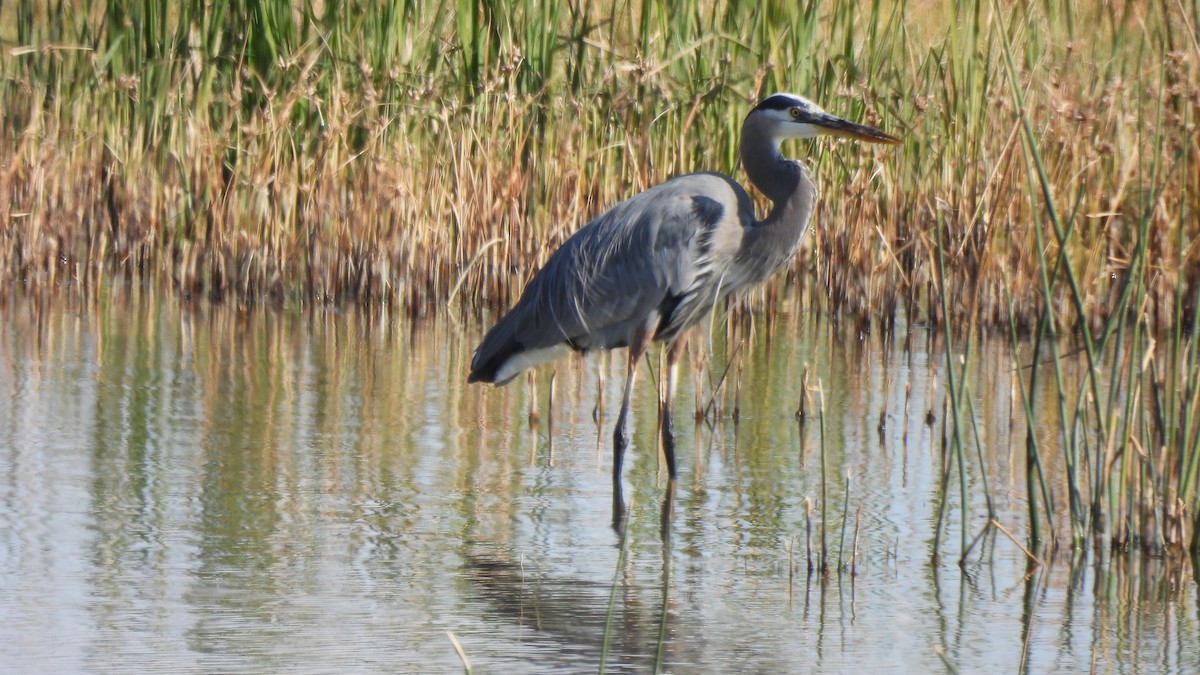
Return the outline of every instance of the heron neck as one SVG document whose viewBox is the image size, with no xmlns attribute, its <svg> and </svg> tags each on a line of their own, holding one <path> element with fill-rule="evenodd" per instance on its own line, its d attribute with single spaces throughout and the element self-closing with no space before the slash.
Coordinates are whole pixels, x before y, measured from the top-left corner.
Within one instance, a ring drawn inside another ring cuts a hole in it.
<svg viewBox="0 0 1200 675">
<path fill-rule="evenodd" d="M 744 168 L 751 182 L 773 202 L 777 204 L 788 200 L 796 191 L 800 175 L 781 153 L 779 139 L 767 134 L 760 125 L 749 118 L 743 128 L 740 149 L 740 157 Z"/>
<path fill-rule="evenodd" d="M 791 256 L 807 228 L 815 204 L 816 188 L 809 171 L 801 162 L 785 158 L 780 151 L 780 141 L 763 130 L 749 118 L 743 128 L 740 151 L 743 166 L 751 182 L 773 202 L 768 217 L 756 226 L 755 245 L 772 250 L 774 256 Z"/>
</svg>

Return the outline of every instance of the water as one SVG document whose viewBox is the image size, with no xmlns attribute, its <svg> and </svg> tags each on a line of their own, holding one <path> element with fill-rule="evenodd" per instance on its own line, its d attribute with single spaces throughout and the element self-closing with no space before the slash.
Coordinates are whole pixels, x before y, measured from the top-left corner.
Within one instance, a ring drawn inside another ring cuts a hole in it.
<svg viewBox="0 0 1200 675">
<path fill-rule="evenodd" d="M 1200 593 L 1188 559 L 1063 554 L 1033 569 L 1018 546 L 995 530 L 978 544 L 960 570 L 964 507 L 953 485 L 940 560 L 931 562 L 938 492 L 944 365 L 940 350 L 922 331 L 860 340 L 848 331 L 793 314 L 713 344 L 711 366 L 683 371 L 678 408 L 680 478 L 672 505 L 655 447 L 655 405 L 650 376 L 639 382 L 625 472 L 626 525 L 613 529 L 610 436 L 621 389 L 622 357 L 562 360 L 550 385 L 549 369 L 500 389 L 465 385 L 468 356 L 483 327 L 474 323 L 412 322 L 354 311 L 288 312 L 181 304 L 134 287 L 88 303 L 9 304 L 0 334 L 0 670 L 15 672 L 462 672 L 452 635 L 477 672 L 646 671 L 659 662 L 670 672 L 843 672 L 1014 671 L 1193 672 L 1200 661 Z M 984 345 L 972 388 L 987 467 L 968 467 L 967 539 L 984 527 L 982 479 L 987 478 L 999 520 L 1025 542 L 1022 425 L 1014 424 L 1011 367 L 1003 345 Z M 812 504 L 813 546 L 820 544 L 823 506 L 832 572 L 806 575 L 806 500 Z M 733 353 L 716 420 L 693 426 L 690 411 L 706 401 Z M 806 424 L 794 417 L 807 383 Z M 819 401 L 824 400 L 824 487 Z"/>
</svg>

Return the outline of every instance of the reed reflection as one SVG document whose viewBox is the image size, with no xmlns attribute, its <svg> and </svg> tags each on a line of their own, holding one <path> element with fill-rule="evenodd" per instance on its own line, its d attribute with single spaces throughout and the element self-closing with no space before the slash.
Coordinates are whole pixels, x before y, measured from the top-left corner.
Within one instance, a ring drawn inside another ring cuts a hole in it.
<svg viewBox="0 0 1200 675">
<path fill-rule="evenodd" d="M 1033 570 L 1023 550 L 1024 438 L 1006 350 L 983 342 L 971 362 L 973 411 L 986 452 L 963 467 L 967 490 L 943 490 L 944 366 L 937 341 L 916 329 L 854 340 L 848 328 L 782 311 L 770 329 L 738 313 L 716 340 L 685 358 L 676 414 L 698 410 L 698 423 L 678 425 L 679 479 L 670 482 L 654 443 L 630 445 L 619 529 L 614 530 L 609 438 L 614 419 L 599 403 L 620 395 L 620 360 L 567 360 L 554 375 L 485 394 L 448 375 L 466 369 L 469 330 L 435 321 L 418 326 L 385 314 L 184 304 L 133 286 L 72 305 L 8 307 L 0 344 L 0 601 L 8 619 L 0 629 L 0 663 L 20 669 L 63 647 L 66 670 L 110 670 L 131 664 L 223 670 L 337 669 L 350 661 L 388 672 L 462 667 L 444 632 L 451 629 L 479 669 L 594 669 L 602 659 L 616 670 L 785 670 L 800 663 L 843 672 L 903 657 L 915 668 L 1060 670 L 1111 664 L 1113 669 L 1186 672 L 1198 657 L 1196 561 L 1176 556 L 1043 547 Z M 633 398 L 633 439 L 656 439 L 657 392 L 647 385 Z M 1042 441 L 1050 483 L 1065 483 L 1052 429 Z M 943 499 L 946 556 L 931 564 L 932 537 Z M 987 523 L 991 517 L 1016 534 L 1015 541 Z M 982 496 L 984 471 L 992 509 Z"/>
</svg>

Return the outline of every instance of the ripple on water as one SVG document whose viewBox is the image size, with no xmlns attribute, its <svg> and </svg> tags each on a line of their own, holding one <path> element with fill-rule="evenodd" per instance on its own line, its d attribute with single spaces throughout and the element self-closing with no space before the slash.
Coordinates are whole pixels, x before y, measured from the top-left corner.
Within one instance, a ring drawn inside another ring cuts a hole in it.
<svg viewBox="0 0 1200 675">
<path fill-rule="evenodd" d="M 671 503 L 656 443 L 656 398 L 648 376 L 636 390 L 623 489 L 629 508 L 622 528 L 613 528 L 610 435 L 621 384 L 621 358 L 564 359 L 557 367 L 552 409 L 546 371 L 501 389 L 466 386 L 462 376 L 479 327 L 428 326 L 379 331 L 347 312 L 327 315 L 158 303 L 112 303 L 85 322 L 51 306 L 41 317 L 42 341 L 24 339 L 35 327 L 15 313 L 0 338 L 0 666 L 11 671 L 456 672 L 463 668 L 448 631 L 480 672 L 592 672 L 603 658 L 616 672 L 645 672 L 659 659 L 673 672 L 913 671 L 1057 671 L 1188 672 L 1200 658 L 1194 573 L 1189 560 L 1094 555 L 1073 566 L 1065 555 L 1031 572 L 1019 547 L 1002 535 L 985 537 L 960 570 L 954 559 L 965 533 L 957 484 L 949 491 L 941 561 L 930 563 L 939 492 L 942 359 L 925 357 L 922 340 L 843 346 L 829 330 L 786 315 L 769 348 L 761 333 L 746 351 L 737 422 L 729 411 L 693 426 L 686 412 L 710 399 L 712 383 L 686 370 L 680 380 L 678 485 Z M 1021 537 L 1024 515 L 1021 439 L 1013 439 L 1005 394 L 980 385 L 974 407 L 988 454 L 968 463 L 967 539 L 983 526 L 983 479 L 988 479 L 998 519 Z M 809 553 L 817 560 L 824 540 L 831 573 L 808 574 Z M 801 397 L 807 397 L 805 423 L 793 417 Z M 599 392 L 608 406 L 595 422 Z M 724 367 L 720 340 L 711 359 Z"/>
</svg>

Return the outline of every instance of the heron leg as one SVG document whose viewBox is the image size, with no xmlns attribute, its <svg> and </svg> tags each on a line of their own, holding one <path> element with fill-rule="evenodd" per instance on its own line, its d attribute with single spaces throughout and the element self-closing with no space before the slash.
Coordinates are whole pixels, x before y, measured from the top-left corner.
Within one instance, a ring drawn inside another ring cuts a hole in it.
<svg viewBox="0 0 1200 675">
<path fill-rule="evenodd" d="M 676 393 L 677 373 L 677 365 L 685 349 L 687 338 L 687 334 L 682 334 L 671 343 L 667 351 L 666 389 L 660 412 L 662 445 L 670 479 L 675 479 L 677 475 L 675 455 L 675 442 L 676 438 L 673 419 L 674 398 Z"/>
<path fill-rule="evenodd" d="M 649 346 L 652 336 L 649 330 L 639 329 L 635 334 L 633 340 L 628 347 L 628 360 L 626 377 L 621 407 L 613 434 L 614 454 L 613 477 L 614 487 L 619 486 L 622 470 L 624 452 L 628 442 L 625 433 L 625 427 L 631 402 L 632 392 L 636 377 L 637 365 Z"/>
</svg>

